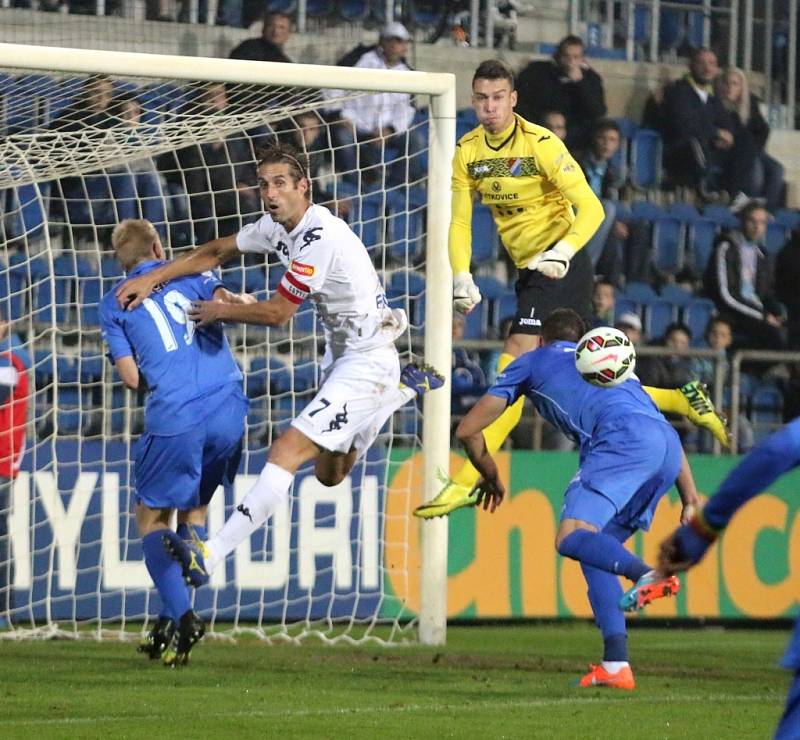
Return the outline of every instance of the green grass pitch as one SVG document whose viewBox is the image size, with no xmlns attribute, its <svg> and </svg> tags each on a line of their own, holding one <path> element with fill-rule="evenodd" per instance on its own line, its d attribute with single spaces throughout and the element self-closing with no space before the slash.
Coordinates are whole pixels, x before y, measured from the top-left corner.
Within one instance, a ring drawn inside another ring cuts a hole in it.
<svg viewBox="0 0 800 740">
<path fill-rule="evenodd" d="M 0 737 L 7 738 L 358 738 L 687 738 L 770 738 L 780 714 L 790 676 L 776 665 L 789 636 L 787 630 L 746 630 L 657 628 L 632 630 L 630 641 L 632 664 L 638 684 L 636 692 L 575 688 L 570 684 L 599 653 L 601 640 L 593 625 L 581 624 L 449 628 L 446 648 L 424 647 L 270 646 L 248 637 L 234 644 L 207 639 L 194 648 L 192 665 L 172 671 L 136 653 L 134 643 L 79 641 L 21 642 L 0 641 Z"/>
</svg>

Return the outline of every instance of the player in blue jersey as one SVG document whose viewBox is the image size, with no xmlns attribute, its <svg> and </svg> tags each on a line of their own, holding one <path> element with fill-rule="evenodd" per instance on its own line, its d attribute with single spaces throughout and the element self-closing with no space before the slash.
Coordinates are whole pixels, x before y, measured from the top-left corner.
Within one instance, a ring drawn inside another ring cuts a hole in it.
<svg viewBox="0 0 800 740">
<path fill-rule="evenodd" d="M 192 303 L 199 300 L 250 302 L 252 297 L 235 295 L 226 290 L 212 272 L 162 282 L 137 310 L 125 311 L 118 306 L 114 288 L 103 297 L 100 308 L 103 337 L 123 383 L 131 389 L 149 388 L 145 412 L 145 431 L 138 443 L 135 462 L 136 516 L 145 562 L 164 605 L 159 619 L 139 649 L 171 666 L 186 664 L 192 646 L 203 636 L 205 625 L 191 608 L 189 593 L 179 566 L 165 548 L 165 539 L 204 537 L 206 507 L 218 485 L 232 481 L 239 463 L 247 402 L 241 388 L 242 378 L 220 324 L 199 328 L 186 315 Z M 112 239 L 115 255 L 129 277 L 146 274 L 164 263 L 164 253 L 158 234 L 150 222 L 143 220 L 124 220 L 113 230 Z M 178 533 L 168 528 L 172 512 L 178 510 Z"/>
<path fill-rule="evenodd" d="M 786 473 L 800 467 L 800 416 L 776 432 L 767 437 L 751 450 L 729 474 L 718 490 L 692 518 L 677 529 L 661 546 L 658 570 L 667 575 L 686 570 L 700 561 L 736 512 L 748 501 L 767 489 L 773 482 Z M 790 643 L 781 660 L 781 665 L 794 672 L 794 679 L 788 693 L 786 705 L 775 735 L 775 740 L 800 740 L 800 617 L 798 617 Z"/>
<path fill-rule="evenodd" d="M 580 468 L 566 490 L 556 541 L 558 553 L 579 561 L 588 585 L 588 597 L 604 642 L 603 661 L 579 680 L 579 686 L 605 686 L 623 689 L 636 688 L 628 658 L 626 624 L 621 607 L 630 610 L 679 590 L 677 577 L 664 578 L 622 545 L 636 530 L 648 528 L 659 500 L 676 480 L 683 505 L 682 520 L 688 520 L 697 502 L 697 491 L 678 437 L 635 378 L 613 388 L 598 388 L 582 380 L 574 365 L 575 343 L 585 331 L 582 319 L 571 309 L 556 309 L 542 324 L 543 347 L 520 356 L 501 373 L 493 385 L 460 423 L 455 433 L 483 478 L 477 485 L 479 504 L 493 512 L 506 494 L 495 462 L 488 451 L 482 431 L 519 398 L 526 395 L 543 417 L 580 445 Z M 638 591 L 623 605 L 619 574 L 637 583 Z"/>
</svg>

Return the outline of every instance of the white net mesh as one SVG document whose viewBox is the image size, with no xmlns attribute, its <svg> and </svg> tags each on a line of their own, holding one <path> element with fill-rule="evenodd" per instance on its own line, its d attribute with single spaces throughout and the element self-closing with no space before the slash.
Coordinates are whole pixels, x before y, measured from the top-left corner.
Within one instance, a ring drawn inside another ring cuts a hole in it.
<svg viewBox="0 0 800 740">
<path fill-rule="evenodd" d="M 30 367 L 30 403 L 26 455 L 10 501 L 0 499 L 10 536 L 0 538 L 1 594 L 13 629 L 2 636 L 130 634 L 157 614 L 158 602 L 144 566 L 133 514 L 132 452 L 143 423 L 142 398 L 125 389 L 103 353 L 97 303 L 123 276 L 110 251 L 110 229 L 123 217 L 144 217 L 156 224 L 168 252 L 232 233 L 261 214 L 254 168 L 257 147 L 280 137 L 305 150 L 310 157 L 314 198 L 346 218 L 365 243 L 386 286 L 390 304 L 406 308 L 411 325 L 399 348 L 409 354 L 421 336 L 425 297 L 424 278 L 427 112 L 418 110 L 407 134 L 356 141 L 339 113 L 327 109 L 319 90 L 282 87 L 68 76 L 3 70 L 0 80 L 1 125 L 5 134 L 0 144 L 0 209 L 3 243 L 0 259 L 0 306 L 12 323 L 9 345 Z M 419 494 L 419 473 L 413 463 L 422 424 L 414 404 L 403 408 L 349 478 L 335 489 L 321 487 L 308 469 L 298 475 L 290 505 L 239 549 L 196 596 L 196 607 L 218 635 L 250 630 L 266 638 L 298 639 L 311 634 L 330 640 L 406 639 L 414 614 L 406 599 L 416 582 L 418 559 L 410 513 Z M 271 441 L 315 393 L 321 339 L 310 306 L 303 306 L 287 330 L 236 326 L 228 331 L 251 403 L 241 471 L 233 491 L 218 491 L 209 508 L 209 532 L 215 532 L 261 470 Z M 223 269 L 225 286 L 265 297 L 277 286 L 282 266 L 249 256 Z"/>
</svg>

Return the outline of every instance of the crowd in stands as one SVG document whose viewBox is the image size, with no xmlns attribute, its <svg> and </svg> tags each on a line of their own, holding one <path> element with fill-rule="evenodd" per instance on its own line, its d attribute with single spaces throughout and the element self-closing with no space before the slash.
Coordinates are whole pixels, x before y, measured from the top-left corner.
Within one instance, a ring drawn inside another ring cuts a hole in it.
<svg viewBox="0 0 800 740">
<path fill-rule="evenodd" d="M 687 73 L 652 96 L 643 124 L 608 117 L 602 78 L 587 62 L 583 40 L 569 35 L 558 44 L 552 60 L 532 62 L 518 72 L 519 113 L 562 138 L 585 172 L 590 187 L 602 200 L 606 218 L 587 248 L 597 275 L 594 301 L 597 325 L 617 324 L 638 344 L 649 342 L 669 347 L 669 355 L 640 363 L 642 380 L 664 387 L 678 387 L 696 374 L 711 383 L 713 373 L 706 364 L 688 361 L 685 347 L 710 347 L 730 353 L 741 348 L 800 349 L 800 301 L 796 288 L 800 269 L 800 213 L 783 208 L 783 167 L 764 150 L 770 132 L 757 98 L 748 92 L 747 79 L 736 67 L 720 71 L 713 50 L 697 49 L 690 55 Z M 404 303 L 415 326 L 422 325 L 424 282 L 415 267 L 424 262 L 425 117 L 406 93 L 379 93 L 351 100 L 328 96 L 318 111 L 303 113 L 258 130 L 234 133 L 81 177 L 65 177 L 50 184 L 50 219 L 89 228 L 97 238 L 121 218 L 146 217 L 177 247 L 231 234 L 260 212 L 253 165 L 258 146 L 272 136 L 288 140 L 308 154 L 315 198 L 349 220 L 369 248 L 388 245 L 382 259 L 390 301 Z M 126 126 L 135 139 L 164 107 L 220 119 L 243 103 L 222 83 L 201 83 L 156 102 L 146 87 L 121 86 L 101 74 L 84 79 L 72 101 L 51 110 L 44 127 L 56 133 L 94 132 Z M 473 263 L 484 302 L 453 329 L 455 339 L 501 338 L 514 299 L 512 266 L 504 264 L 489 210 L 477 205 L 473 217 Z M 385 24 L 375 45 L 355 47 L 340 64 L 405 72 L 411 35 L 401 23 Z M 264 17 L 261 36 L 244 41 L 231 52 L 231 58 L 293 62 L 282 50 L 291 33 L 291 17 L 274 11 Z M 454 358 L 453 409 L 457 413 L 492 380 L 485 354 L 457 350 Z M 800 404 L 787 395 L 800 385 L 793 372 L 752 367 L 744 408 L 754 408 L 761 388 L 779 389 L 772 410 L 776 424 L 782 411 Z M 272 277 L 253 278 L 248 270 L 234 274 L 239 287 L 268 290 Z M 472 110 L 458 112 L 459 136 L 476 126 Z M 658 170 L 663 150 L 664 176 L 647 181 L 641 171 Z M 403 194 L 392 191 L 410 181 Z M 90 310 L 82 318 L 94 326 Z"/>
</svg>

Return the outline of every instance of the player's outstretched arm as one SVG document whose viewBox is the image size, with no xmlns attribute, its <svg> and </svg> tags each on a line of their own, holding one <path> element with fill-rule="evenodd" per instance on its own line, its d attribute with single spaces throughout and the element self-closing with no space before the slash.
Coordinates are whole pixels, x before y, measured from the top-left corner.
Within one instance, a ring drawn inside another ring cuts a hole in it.
<svg viewBox="0 0 800 740">
<path fill-rule="evenodd" d="M 676 486 L 682 503 L 681 524 L 687 524 L 694 515 L 700 505 L 700 501 L 695 482 L 689 463 L 684 451 L 681 449 L 681 469 L 676 480 Z"/>
<path fill-rule="evenodd" d="M 458 425 L 456 436 L 463 447 L 472 463 L 481 475 L 483 480 L 479 482 L 479 503 L 483 503 L 485 509 L 489 508 L 493 512 L 503 499 L 505 490 L 500 480 L 497 466 L 487 447 L 482 431 L 499 417 L 507 406 L 506 400 L 497 396 L 487 394 L 482 397 Z"/>
<path fill-rule="evenodd" d="M 240 302 L 234 303 L 214 300 L 194 302 L 186 315 L 199 326 L 211 324 L 219 321 L 233 323 L 242 323 L 272 326 L 280 326 L 286 324 L 296 312 L 299 304 L 286 299 L 283 295 L 277 293 L 268 300 L 245 303 Z"/>
<path fill-rule="evenodd" d="M 233 304 L 251 304 L 256 303 L 258 299 L 253 295 L 246 293 L 234 293 L 221 286 L 215 290 L 213 297 L 215 301 Z"/>
<path fill-rule="evenodd" d="M 123 283 L 116 290 L 117 299 L 121 307 L 132 310 L 142 303 L 150 294 L 156 285 L 181 276 L 199 274 L 216 268 L 228 261 L 238 254 L 236 235 L 208 242 L 153 270 Z"/>
</svg>

